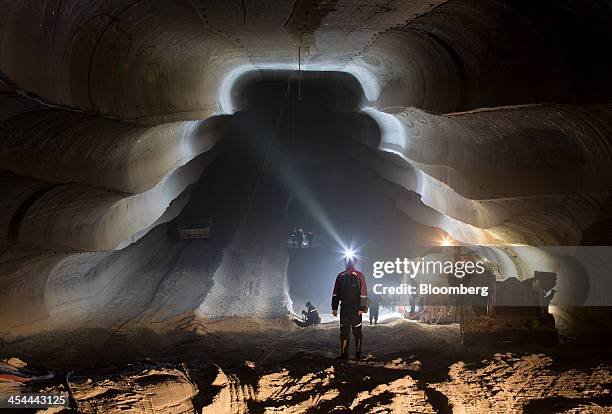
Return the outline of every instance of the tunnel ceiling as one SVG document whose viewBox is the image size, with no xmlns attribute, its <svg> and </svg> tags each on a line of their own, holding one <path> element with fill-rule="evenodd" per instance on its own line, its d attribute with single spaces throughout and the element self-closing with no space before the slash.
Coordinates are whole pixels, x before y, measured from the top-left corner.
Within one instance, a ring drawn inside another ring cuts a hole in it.
<svg viewBox="0 0 612 414">
<path fill-rule="evenodd" d="M 605 2 L 541 2 L 531 7 L 500 1 L 392 1 L 383 3 L 364 1 L 232 1 L 224 2 L 155 0 L 151 1 L 59 2 L 4 2 L 1 7 L 2 39 L 2 73 L 23 89 L 49 102 L 129 120 L 145 121 L 202 119 L 217 111 L 231 110 L 223 107 L 226 90 L 241 73 L 261 69 L 294 69 L 351 72 L 362 82 L 368 98 L 379 107 L 400 105 L 447 112 L 490 106 L 544 102 L 606 102 L 609 95 L 609 54 L 601 53 L 598 45 L 605 45 L 610 38 L 609 5 Z"/>
<path fill-rule="evenodd" d="M 21 325 L 47 317 L 64 323 L 81 310 L 75 303 L 100 294 L 99 303 L 108 303 L 118 283 L 129 283 L 129 274 L 139 273 L 166 241 L 159 226 L 174 219 L 188 203 L 199 179 L 223 149 L 221 143 L 235 131 L 236 112 L 254 109 L 244 98 L 246 90 L 271 79 L 287 79 L 308 84 L 327 88 L 331 110 L 348 113 L 345 131 L 358 144 L 352 154 L 382 177 L 419 196 L 398 196 L 397 207 L 417 222 L 442 229 L 459 241 L 472 243 L 546 245 L 579 245 L 584 235 L 605 234 L 610 219 L 612 55 L 606 51 L 612 39 L 611 8 L 607 1 L 561 1 L 521 2 L 493 0 L 371 1 L 338 0 L 218 1 L 121 0 L 65 1 L 0 1 L 0 238 L 2 245 L 1 296 L 30 290 L 32 316 Z M 212 295 L 223 295 L 219 279 L 229 265 L 221 261 Z M 285 302 L 278 295 L 263 307 L 262 315 Z M 521 278 L 534 269 L 525 263 L 513 270 Z M 285 262 L 267 263 L 278 271 Z M 236 236 L 247 247 L 248 236 Z M 228 307 L 228 314 L 246 311 Z M 203 302 L 194 298 L 192 308 Z"/>
</svg>

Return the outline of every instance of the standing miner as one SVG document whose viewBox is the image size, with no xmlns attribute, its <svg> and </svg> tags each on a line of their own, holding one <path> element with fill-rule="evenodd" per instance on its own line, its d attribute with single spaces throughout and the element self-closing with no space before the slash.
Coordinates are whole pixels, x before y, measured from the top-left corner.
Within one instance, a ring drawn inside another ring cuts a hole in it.
<svg viewBox="0 0 612 414">
<path fill-rule="evenodd" d="M 340 304 L 340 359 L 348 359 L 348 353 L 351 328 L 355 339 L 355 358 L 360 359 L 362 350 L 362 314 L 367 311 L 368 304 L 367 289 L 366 282 L 363 274 L 359 271 L 355 269 L 356 259 L 350 250 L 346 255 L 345 262 L 346 270 L 338 274 L 334 285 L 332 301 L 332 312 L 334 316 L 337 316 L 338 305 Z"/>
</svg>

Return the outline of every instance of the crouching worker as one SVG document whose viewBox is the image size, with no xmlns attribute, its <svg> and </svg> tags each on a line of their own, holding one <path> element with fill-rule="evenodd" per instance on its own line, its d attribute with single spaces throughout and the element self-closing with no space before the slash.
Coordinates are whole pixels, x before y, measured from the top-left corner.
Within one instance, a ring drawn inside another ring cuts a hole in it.
<svg viewBox="0 0 612 414">
<path fill-rule="evenodd" d="M 308 309 L 302 311 L 302 320 L 294 319 L 294 321 L 298 326 L 303 327 L 320 324 L 321 319 L 317 310 L 310 302 L 306 302 L 306 308 Z"/>
<path fill-rule="evenodd" d="M 346 269 L 337 276 L 334 287 L 332 299 L 332 314 L 337 317 L 338 307 L 340 304 L 340 354 L 338 358 L 343 359 L 348 359 L 349 342 L 351 330 L 355 339 L 355 359 L 361 359 L 363 338 L 362 335 L 362 314 L 366 311 L 368 306 L 367 289 L 365 279 L 363 274 L 355 269 L 356 259 L 352 256 L 348 256 L 345 260 Z"/>
</svg>

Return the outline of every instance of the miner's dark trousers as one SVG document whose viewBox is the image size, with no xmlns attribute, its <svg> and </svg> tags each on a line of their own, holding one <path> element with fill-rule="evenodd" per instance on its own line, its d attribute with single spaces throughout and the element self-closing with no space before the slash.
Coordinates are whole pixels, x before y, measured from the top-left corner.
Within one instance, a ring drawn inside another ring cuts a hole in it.
<svg viewBox="0 0 612 414">
<path fill-rule="evenodd" d="M 350 338 L 351 328 L 354 338 L 355 336 L 355 347 L 357 353 L 361 353 L 362 343 L 362 315 L 359 315 L 357 308 L 348 308 L 350 309 L 341 308 L 340 313 L 340 329 L 341 349 L 341 353 L 345 354 L 348 353 L 348 346 Z"/>
<path fill-rule="evenodd" d="M 379 316 L 379 312 L 378 309 L 370 308 L 369 315 L 369 320 L 371 325 L 373 320 L 376 324 Z"/>
</svg>

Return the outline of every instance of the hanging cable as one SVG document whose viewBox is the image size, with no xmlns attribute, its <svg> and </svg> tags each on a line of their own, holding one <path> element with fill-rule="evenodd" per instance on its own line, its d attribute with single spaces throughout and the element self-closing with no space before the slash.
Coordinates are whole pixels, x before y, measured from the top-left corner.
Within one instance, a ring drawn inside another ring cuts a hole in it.
<svg viewBox="0 0 612 414">
<path fill-rule="evenodd" d="M 301 32 L 299 40 L 300 38 L 298 49 L 298 101 L 301 101 L 301 55 L 302 51 L 303 33 L 302 34 Z"/>
<path fill-rule="evenodd" d="M 286 114 L 287 120 L 287 146 L 286 150 L 287 154 L 286 159 L 287 157 L 287 169 L 291 169 L 290 138 L 290 104 L 291 100 L 290 99 L 291 79 L 292 78 L 288 77 L 287 84 L 287 96 L 288 100 L 287 105 L 287 116 Z"/>
<path fill-rule="evenodd" d="M 263 184 L 263 177 L 269 161 L 273 143 L 279 131 L 282 118 L 288 101 L 289 93 L 289 83 L 286 90 L 273 131 L 272 135 L 269 141 L 265 157 L 257 181 L 256 185 L 251 196 L 244 222 L 247 223 L 250 221 L 255 202 L 258 194 Z"/>
</svg>

